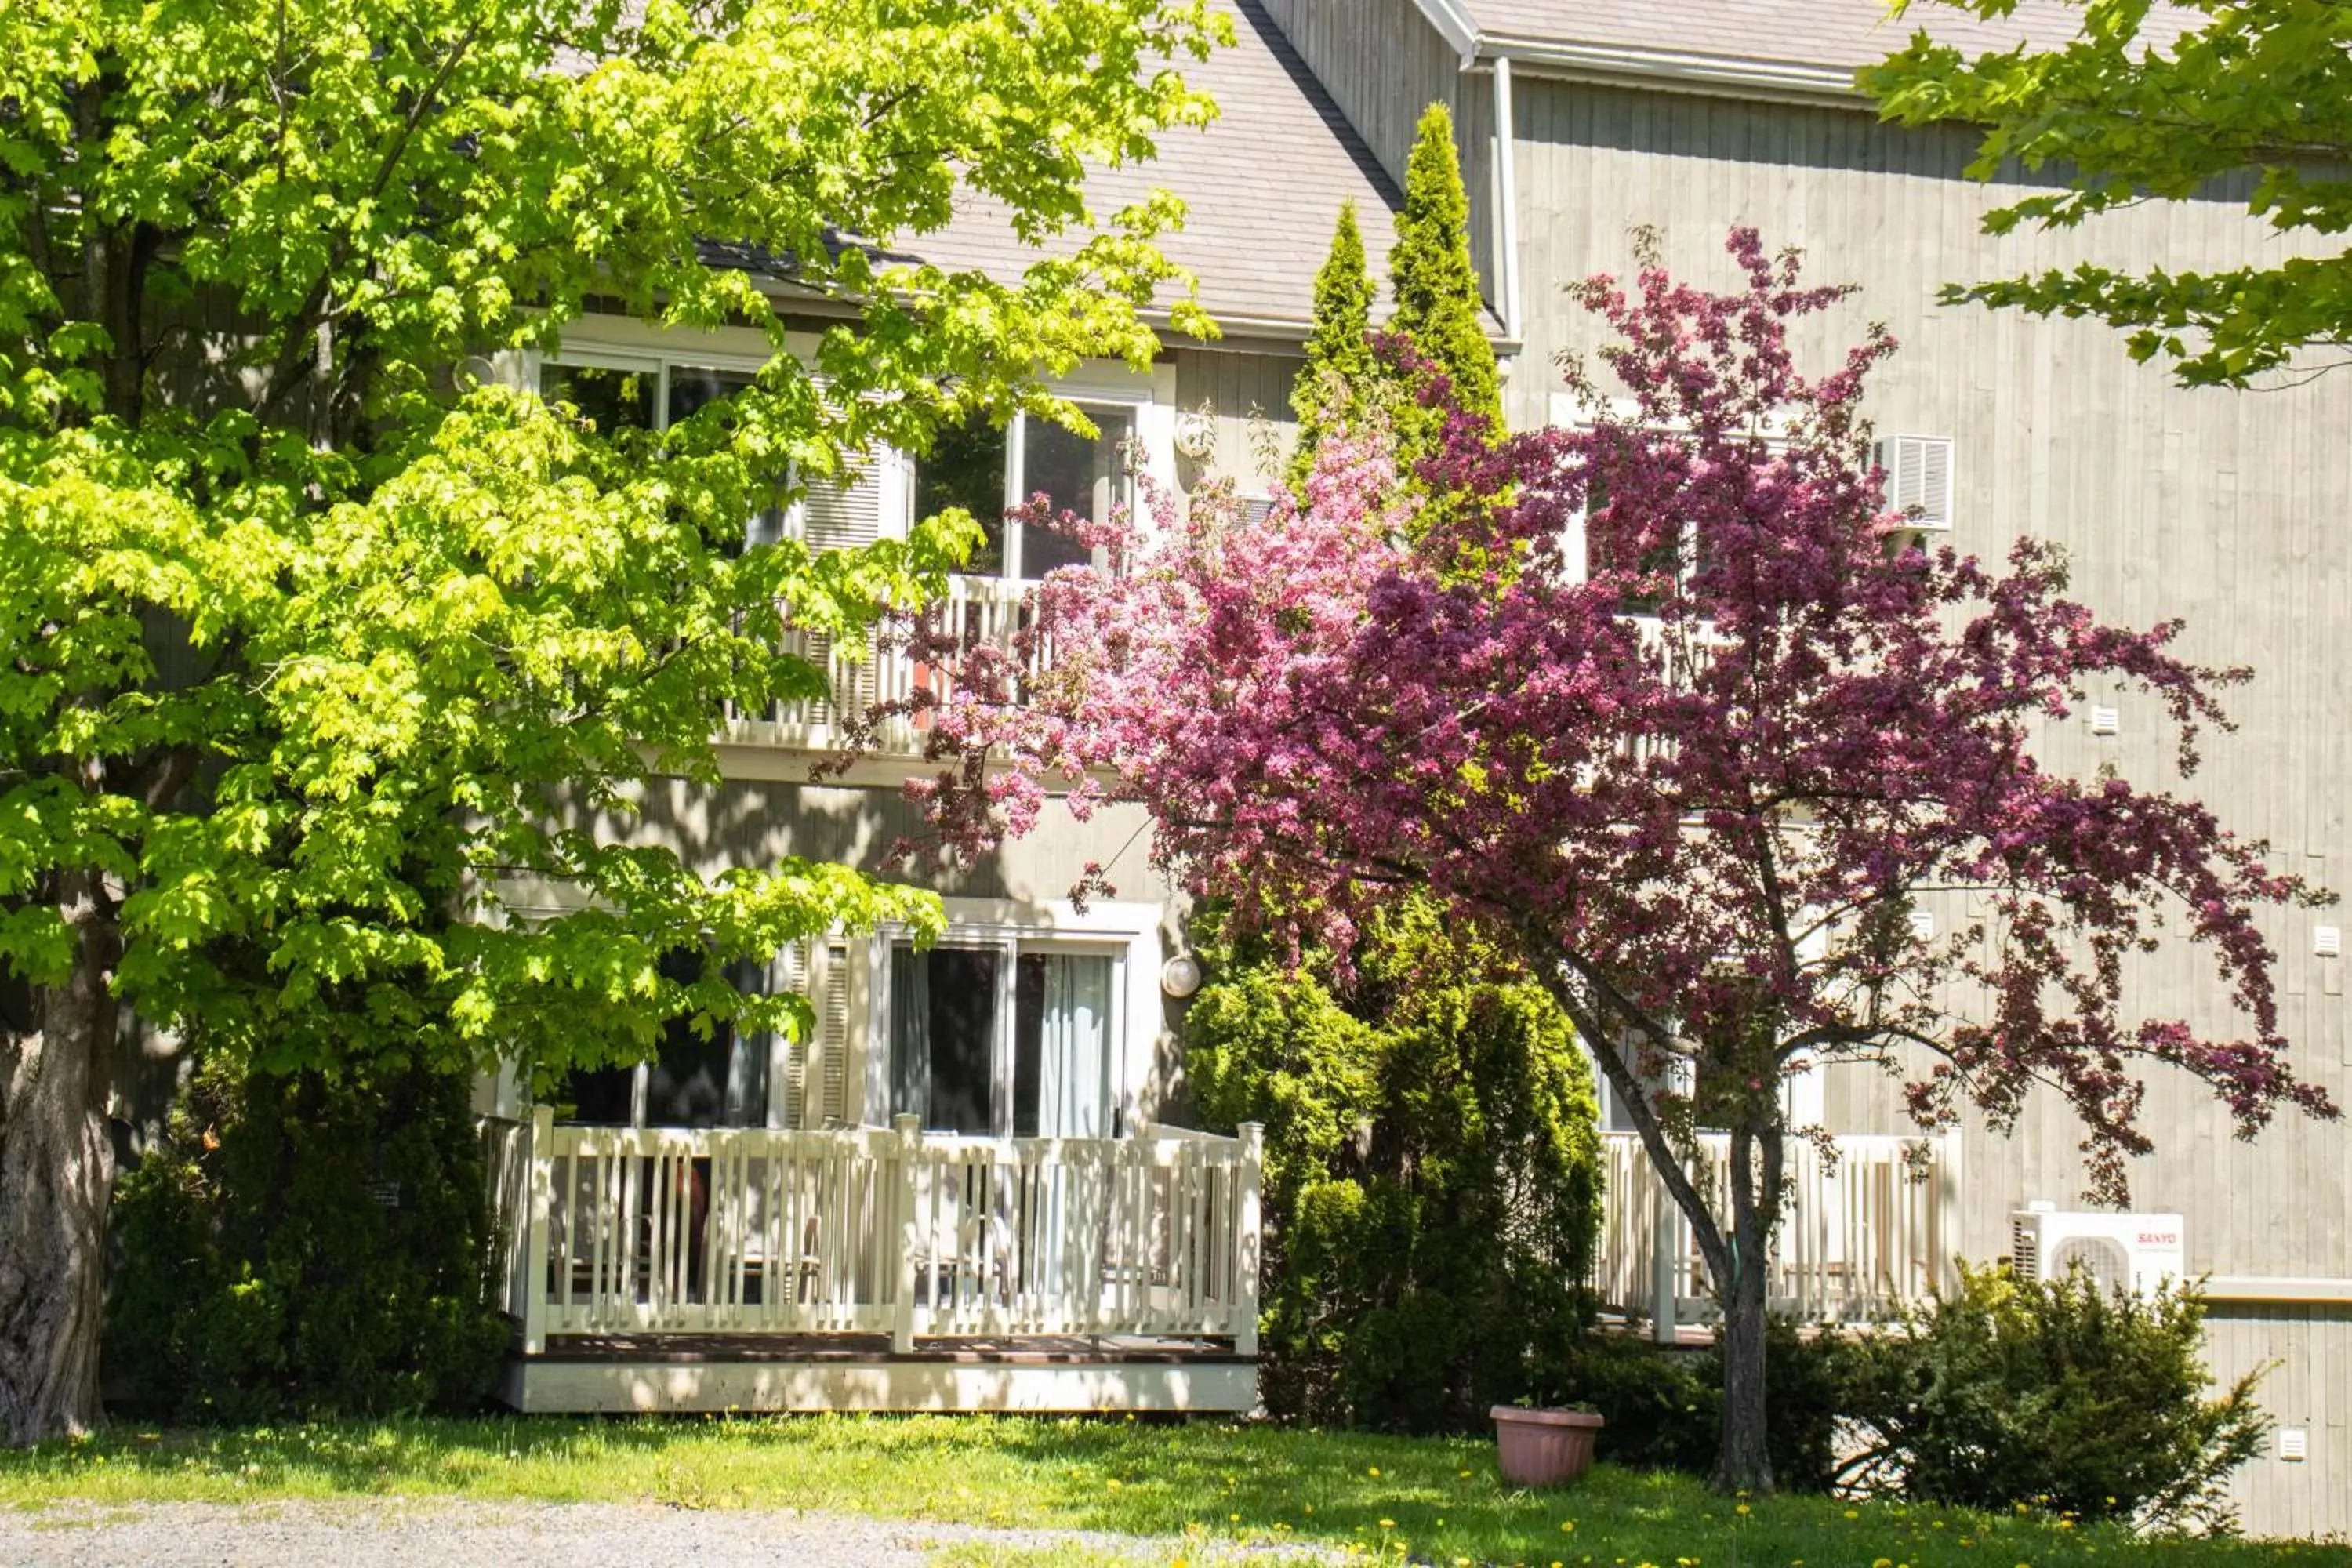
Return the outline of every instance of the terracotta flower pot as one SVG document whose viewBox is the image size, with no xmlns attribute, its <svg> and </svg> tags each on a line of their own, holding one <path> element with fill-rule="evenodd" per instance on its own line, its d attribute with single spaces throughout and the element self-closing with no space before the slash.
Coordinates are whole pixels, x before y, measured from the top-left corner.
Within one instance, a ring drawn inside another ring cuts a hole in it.
<svg viewBox="0 0 2352 1568">
<path fill-rule="evenodd" d="M 1583 1476 L 1592 1461 L 1598 1432 L 1605 1423 L 1600 1415 L 1579 1411 L 1497 1405 L 1489 1412 L 1496 1426 L 1499 1467 L 1507 1480 L 1521 1487 L 1549 1487 L 1561 1485 Z"/>
</svg>

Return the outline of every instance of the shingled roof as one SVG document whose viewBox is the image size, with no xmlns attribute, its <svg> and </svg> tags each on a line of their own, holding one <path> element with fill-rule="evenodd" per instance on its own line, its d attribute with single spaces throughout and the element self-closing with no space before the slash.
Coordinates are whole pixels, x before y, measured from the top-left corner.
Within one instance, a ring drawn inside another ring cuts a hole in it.
<svg viewBox="0 0 2352 1568">
<path fill-rule="evenodd" d="M 1099 173 L 1087 184 L 1087 202 L 1100 220 L 1157 186 L 1174 191 L 1189 206 L 1185 227 L 1161 238 L 1163 253 L 1198 274 L 1201 302 L 1234 336 L 1255 326 L 1299 327 L 1310 321 L 1313 279 L 1326 255 L 1341 201 L 1355 200 L 1369 259 L 1376 276 L 1383 274 L 1400 195 L 1328 94 L 1255 0 L 1223 0 L 1218 8 L 1233 17 L 1237 47 L 1215 51 L 1206 63 L 1182 62 L 1187 81 L 1213 96 L 1222 112 L 1209 128 L 1162 132 L 1157 162 Z M 975 195 L 960 203 L 956 219 L 939 234 L 903 240 L 900 247 L 943 266 L 1014 276 L 1037 257 L 1015 239 L 999 206 Z"/>
</svg>

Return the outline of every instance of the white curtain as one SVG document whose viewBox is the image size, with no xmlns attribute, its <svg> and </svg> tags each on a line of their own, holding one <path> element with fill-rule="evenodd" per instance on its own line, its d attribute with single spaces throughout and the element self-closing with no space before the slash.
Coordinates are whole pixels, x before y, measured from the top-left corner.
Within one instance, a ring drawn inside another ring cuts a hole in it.
<svg viewBox="0 0 2352 1568">
<path fill-rule="evenodd" d="M 1065 1138 L 1108 1137 L 1110 1129 L 1113 960 L 1107 956 L 1053 954 L 1046 957 L 1040 1044 L 1038 1132 L 1041 1136 Z"/>
<path fill-rule="evenodd" d="M 902 943 L 892 947 L 889 980 L 890 1077 L 889 1112 L 928 1117 L 929 1107 L 931 1046 L 930 1036 L 929 953 Z"/>
</svg>

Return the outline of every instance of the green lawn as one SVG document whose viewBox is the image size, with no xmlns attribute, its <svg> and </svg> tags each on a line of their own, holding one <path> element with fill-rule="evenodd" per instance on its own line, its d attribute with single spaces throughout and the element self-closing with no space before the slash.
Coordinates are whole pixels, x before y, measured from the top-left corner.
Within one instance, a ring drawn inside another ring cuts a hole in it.
<svg viewBox="0 0 2352 1568">
<path fill-rule="evenodd" d="M 1392 1560 L 1670 1568 L 1854 1564 L 1862 1566 L 2167 1564 L 2352 1564 L 2352 1546 L 2138 1541 L 2111 1530 L 1798 1497 L 1727 1502 L 1685 1479 L 1601 1468 L 1576 1489 L 1530 1494 L 1502 1486 L 1486 1441 L 1398 1439 L 1213 1423 L 1163 1426 L 1123 1420 L 822 1416 L 696 1421 L 524 1418 L 305 1425 L 224 1432 L 115 1428 L 98 1439 L 0 1454 L 0 1506 L 34 1510 L 64 1499 L 95 1503 L 395 1494 L 835 1510 L 916 1520 L 1098 1530 L 1176 1540 L 1153 1554 L 1181 1558 L 1186 1538 L 1330 1543 Z M 946 1561 L 1016 1568 L 1092 1560 L 1086 1553 L 1013 1553 L 964 1547 Z"/>
</svg>

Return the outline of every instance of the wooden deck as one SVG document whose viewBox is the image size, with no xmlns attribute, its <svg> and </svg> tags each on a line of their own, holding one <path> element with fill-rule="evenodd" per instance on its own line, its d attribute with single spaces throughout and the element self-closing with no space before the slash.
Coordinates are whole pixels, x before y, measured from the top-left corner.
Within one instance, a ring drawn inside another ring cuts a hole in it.
<svg viewBox="0 0 2352 1568">
<path fill-rule="evenodd" d="M 912 1124 L 824 1131 L 556 1127 L 543 1109 L 528 1122 L 486 1122 L 492 1190 L 507 1243 L 501 1287 L 519 1337 L 499 1395 L 523 1411 L 926 1410 L 1246 1410 L 1255 1405 L 1260 1144 L 1256 1128 L 1234 1140 L 1163 1128 L 1119 1140 L 992 1139 L 921 1134 Z"/>
</svg>

